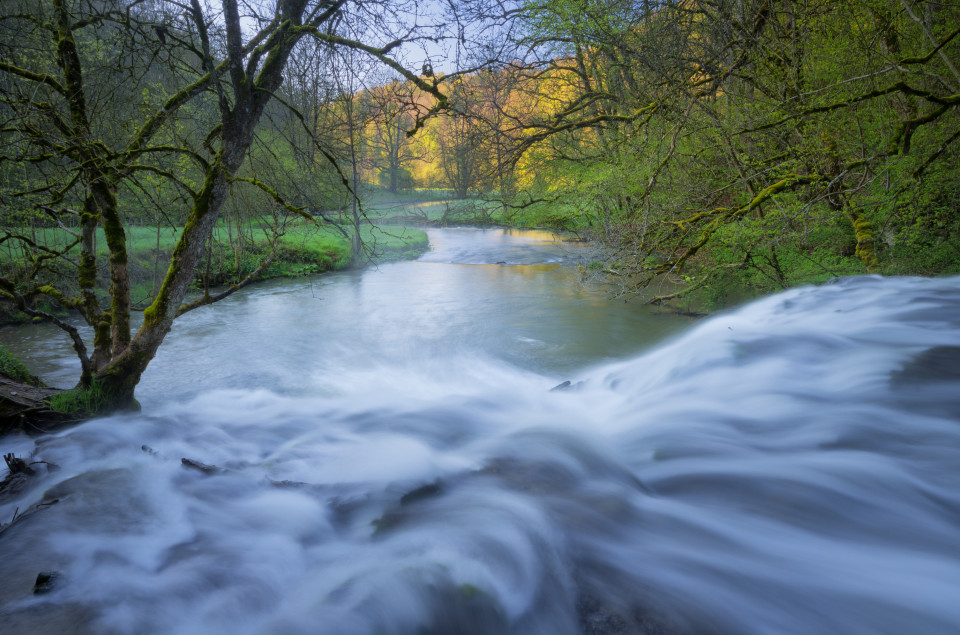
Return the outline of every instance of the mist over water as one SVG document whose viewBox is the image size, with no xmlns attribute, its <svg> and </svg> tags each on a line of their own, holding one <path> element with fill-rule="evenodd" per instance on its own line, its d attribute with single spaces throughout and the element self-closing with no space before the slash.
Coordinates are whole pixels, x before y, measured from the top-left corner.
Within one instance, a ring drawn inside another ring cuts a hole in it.
<svg viewBox="0 0 960 635">
<path fill-rule="evenodd" d="M 793 290 L 689 326 L 575 284 L 577 248 L 538 235 L 472 230 L 436 230 L 423 260 L 299 282 L 266 284 L 180 320 L 142 384 L 143 414 L 104 418 L 44 439 L 6 438 L 1 449 L 59 465 L 19 498 L 0 507 L 0 520 L 43 500 L 60 500 L 0 534 L 0 616 L 8 632 L 21 633 L 830 633 L 956 633 L 960 624 L 960 280 L 854 278 L 826 286 Z M 60 572 L 50 594 L 31 594 L 39 571 Z M 182 466 L 183 457 L 221 468 L 212 475 Z M 571 391 L 548 390 L 566 378 L 577 383 Z M 50 362 L 47 372 L 56 377 L 68 364 Z"/>
</svg>

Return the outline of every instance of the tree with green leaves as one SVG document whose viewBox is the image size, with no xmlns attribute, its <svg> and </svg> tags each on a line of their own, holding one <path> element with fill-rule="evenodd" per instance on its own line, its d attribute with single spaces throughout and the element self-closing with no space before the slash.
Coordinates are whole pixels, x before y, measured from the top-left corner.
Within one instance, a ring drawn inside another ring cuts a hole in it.
<svg viewBox="0 0 960 635">
<path fill-rule="evenodd" d="M 9 0 L 0 12 L 0 105 L 2 116 L 3 205 L 13 213 L 42 218 L 67 239 L 44 242 L 22 230 L 26 225 L 5 217 L 0 243 L 16 244 L 23 256 L 19 277 L 0 276 L 0 293 L 30 315 L 56 324 L 71 337 L 82 368 L 76 392 L 97 393 L 97 411 L 136 406 L 134 388 L 179 315 L 227 296 L 242 285 L 187 299 L 221 211 L 233 187 L 255 188 L 292 213 L 310 217 L 307 209 L 284 199 L 277 187 L 243 170 L 265 113 L 274 106 L 291 107 L 279 96 L 292 54 L 303 46 L 348 49 L 372 57 L 435 96 L 439 108 L 445 100 L 435 83 L 428 83 L 394 59 L 405 37 L 416 35 L 408 26 L 402 3 L 337 0 L 283 0 L 270 8 L 224 0 L 214 9 L 194 0 L 184 3 L 167 0 Z M 137 329 L 133 329 L 126 229 L 141 211 L 124 207 L 142 187 L 146 175 L 158 180 L 184 205 L 172 212 L 184 223 L 163 278 Z M 30 303 L 40 296 L 81 315 L 94 332 L 90 347 L 75 325 Z M 107 243 L 109 287 L 103 304 L 98 284 L 98 234 Z M 338 29 L 351 20 L 367 20 L 378 25 L 358 41 Z"/>
<path fill-rule="evenodd" d="M 931 273 L 958 269 L 960 220 L 955 211 L 960 72 L 960 9 L 943 3 L 906 0 L 859 0 L 855 2 L 734 0 L 648 3 L 619 0 L 533 0 L 522 10 L 527 47 L 541 54 L 528 62 L 530 78 L 551 78 L 553 104 L 527 122 L 516 155 L 535 155 L 556 177 L 546 179 L 542 197 L 563 200 L 572 218 L 611 247 L 609 259 L 625 290 L 639 290 L 668 278 L 674 290 L 652 296 L 660 300 L 707 286 L 743 285 L 763 291 L 844 274 L 882 271 Z M 931 263 L 921 250 L 944 255 Z"/>
</svg>

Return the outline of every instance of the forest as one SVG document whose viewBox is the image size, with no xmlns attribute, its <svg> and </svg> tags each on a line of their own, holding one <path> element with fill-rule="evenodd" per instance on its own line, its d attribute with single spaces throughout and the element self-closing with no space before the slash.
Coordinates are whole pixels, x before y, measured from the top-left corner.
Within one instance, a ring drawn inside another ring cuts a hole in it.
<svg viewBox="0 0 960 635">
<path fill-rule="evenodd" d="M 580 268 L 583 279 L 602 279 L 613 292 L 708 311 L 793 286 L 858 274 L 937 275 L 960 271 L 960 117 L 960 6 L 947 2 L 900 0 L 681 0 L 553 0 L 512 3 L 449 0 L 446 4 L 287 0 L 259 3 L 146 0 L 8 0 L 0 15 L 0 209 L 0 288 L 6 319 L 51 321 L 70 337 L 83 368 L 77 390 L 86 404 L 134 405 L 133 390 L 177 316 L 229 296 L 256 279 L 362 265 L 378 258 L 415 256 L 425 245 L 422 231 L 394 231 L 385 223 L 546 227 L 574 233 L 603 247 Z M 86 342 L 68 316 L 78 314 L 94 334 Z"/>
<path fill-rule="evenodd" d="M 0 467 L 0 630 L 6 635 L 426 635 L 960 634 L 960 116 L 960 0 L 0 0 Z"/>
</svg>

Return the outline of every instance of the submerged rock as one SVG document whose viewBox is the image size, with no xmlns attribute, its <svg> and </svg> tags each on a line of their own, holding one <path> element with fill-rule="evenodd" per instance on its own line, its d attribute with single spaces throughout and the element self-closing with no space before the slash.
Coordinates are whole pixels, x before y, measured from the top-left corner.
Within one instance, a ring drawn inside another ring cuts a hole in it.
<svg viewBox="0 0 960 635">
<path fill-rule="evenodd" d="M 550 389 L 549 393 L 550 392 L 563 392 L 579 390 L 583 387 L 584 383 L 581 381 L 574 384 L 569 380 L 567 380 Z"/>
<path fill-rule="evenodd" d="M 226 472 L 226 470 L 217 466 L 207 464 L 188 458 L 182 458 L 181 463 L 184 467 L 196 470 L 208 474 L 218 474 Z"/>
<path fill-rule="evenodd" d="M 56 585 L 56 581 L 59 576 L 59 573 L 54 571 L 46 571 L 38 573 L 33 589 L 33 593 L 36 595 L 44 594 L 50 592 Z"/>
<path fill-rule="evenodd" d="M 612 607 L 606 604 L 600 598 L 585 594 L 578 597 L 577 608 L 579 623 L 583 635 L 677 635 L 683 631 L 663 619 L 651 615 L 639 610 L 632 611 L 625 617 Z"/>
<path fill-rule="evenodd" d="M 443 493 L 443 486 L 441 482 L 436 482 L 430 483 L 417 488 L 403 495 L 400 499 L 400 504 L 403 506 L 408 505 L 421 500 L 437 496 Z"/>
</svg>

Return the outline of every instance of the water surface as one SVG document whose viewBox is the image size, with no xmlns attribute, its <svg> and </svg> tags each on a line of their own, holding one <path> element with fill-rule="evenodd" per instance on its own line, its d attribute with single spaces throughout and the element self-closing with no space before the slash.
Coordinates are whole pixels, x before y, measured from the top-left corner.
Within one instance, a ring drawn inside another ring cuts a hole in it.
<svg viewBox="0 0 960 635">
<path fill-rule="evenodd" d="M 689 327 L 576 284 L 576 248 L 534 236 L 467 230 L 430 232 L 434 250 L 420 261 L 290 283 L 269 283 L 184 317 L 143 379 L 143 414 L 104 418 L 43 439 L 4 438 L 5 449 L 60 465 L 0 511 L 2 519 L 45 499 L 60 501 L 0 534 L 0 611 L 9 632 L 36 633 L 798 633 L 954 633 L 960 630 L 960 297 L 960 280 L 853 278 L 822 287 L 791 290 Z M 49 594 L 30 593 L 38 571 L 60 572 Z M 184 456 L 220 468 L 212 475 L 182 466 Z M 573 391 L 548 391 L 566 378 L 582 382 Z"/>
</svg>

